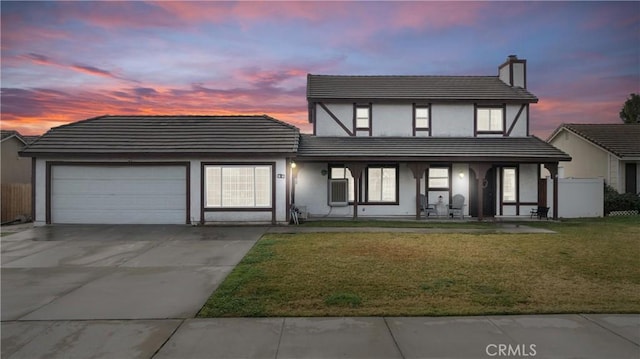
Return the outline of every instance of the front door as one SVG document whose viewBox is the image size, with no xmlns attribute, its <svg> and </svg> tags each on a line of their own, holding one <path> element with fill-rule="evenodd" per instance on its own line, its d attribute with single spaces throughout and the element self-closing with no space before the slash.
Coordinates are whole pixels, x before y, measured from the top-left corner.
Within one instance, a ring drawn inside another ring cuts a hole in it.
<svg viewBox="0 0 640 359">
<path fill-rule="evenodd" d="M 481 181 L 481 185 L 483 186 L 483 217 L 494 217 L 496 213 L 496 169 L 493 167 L 487 171 L 486 177 L 486 181 Z M 477 177 L 474 171 L 470 170 L 469 182 L 470 194 L 469 205 L 470 215 L 473 217 L 478 217 L 478 184 Z"/>
</svg>

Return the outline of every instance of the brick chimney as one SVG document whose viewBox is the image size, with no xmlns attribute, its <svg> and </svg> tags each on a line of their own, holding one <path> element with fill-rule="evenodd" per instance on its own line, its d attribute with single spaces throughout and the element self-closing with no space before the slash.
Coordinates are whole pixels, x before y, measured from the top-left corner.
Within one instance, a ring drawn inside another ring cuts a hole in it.
<svg viewBox="0 0 640 359">
<path fill-rule="evenodd" d="M 509 55 L 505 63 L 499 66 L 498 73 L 500 79 L 509 86 L 516 87 L 527 88 L 526 67 L 526 60 L 522 59 L 518 59 L 516 55 Z"/>
</svg>

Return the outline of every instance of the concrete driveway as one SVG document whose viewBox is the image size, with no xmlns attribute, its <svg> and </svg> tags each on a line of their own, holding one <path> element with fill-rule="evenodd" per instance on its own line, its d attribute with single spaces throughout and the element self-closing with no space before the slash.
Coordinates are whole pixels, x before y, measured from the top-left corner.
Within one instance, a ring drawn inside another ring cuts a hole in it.
<svg viewBox="0 0 640 359">
<path fill-rule="evenodd" d="M 210 295 L 265 231 L 267 227 L 214 227 L 118 225 L 70 225 L 35 228 L 1 237 L 2 266 L 1 281 L 2 357 L 50 357 L 56 353 L 68 357 L 74 354 L 85 358 L 89 352 L 98 357 L 150 357 L 175 330 L 184 319 L 194 317 Z"/>
</svg>

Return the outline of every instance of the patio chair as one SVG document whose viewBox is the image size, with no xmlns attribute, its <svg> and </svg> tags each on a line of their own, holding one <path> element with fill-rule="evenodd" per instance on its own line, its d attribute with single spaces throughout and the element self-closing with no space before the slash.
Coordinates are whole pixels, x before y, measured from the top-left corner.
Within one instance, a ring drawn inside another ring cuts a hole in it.
<svg viewBox="0 0 640 359">
<path fill-rule="evenodd" d="M 459 216 L 461 220 L 462 219 L 464 218 L 464 206 L 465 198 L 462 194 L 457 194 L 452 197 L 452 202 L 450 206 L 449 207 L 449 216 L 452 218 Z"/>
<path fill-rule="evenodd" d="M 426 197 L 424 194 L 420 194 L 420 199 L 421 209 L 425 214 L 426 217 L 429 217 L 430 214 L 434 214 L 437 215 L 437 211 L 434 204 L 428 204 L 427 201 Z"/>
<path fill-rule="evenodd" d="M 546 218 L 548 221 L 548 214 L 550 207 L 548 207 L 538 206 L 538 207 L 531 210 L 530 214 L 530 218 L 532 219 L 534 215 L 538 217 L 538 219 Z"/>
<path fill-rule="evenodd" d="M 292 222 L 297 225 L 306 220 L 308 216 L 306 206 L 297 206 L 294 204 L 292 204 L 290 209 L 291 213 L 291 222 Z"/>
</svg>

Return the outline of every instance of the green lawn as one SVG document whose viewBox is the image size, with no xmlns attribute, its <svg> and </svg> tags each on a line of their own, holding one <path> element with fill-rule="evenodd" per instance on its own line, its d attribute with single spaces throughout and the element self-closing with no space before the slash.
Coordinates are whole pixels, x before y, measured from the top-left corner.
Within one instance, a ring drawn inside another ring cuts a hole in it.
<svg viewBox="0 0 640 359">
<path fill-rule="evenodd" d="M 210 298 L 198 315 L 202 317 L 233 316 L 351 316 L 460 315 L 535 313 L 640 313 L 640 221 L 636 217 L 580 220 L 561 223 L 537 222 L 532 224 L 556 230 L 557 234 L 441 234 L 361 233 L 268 234 L 261 239 Z"/>
</svg>

